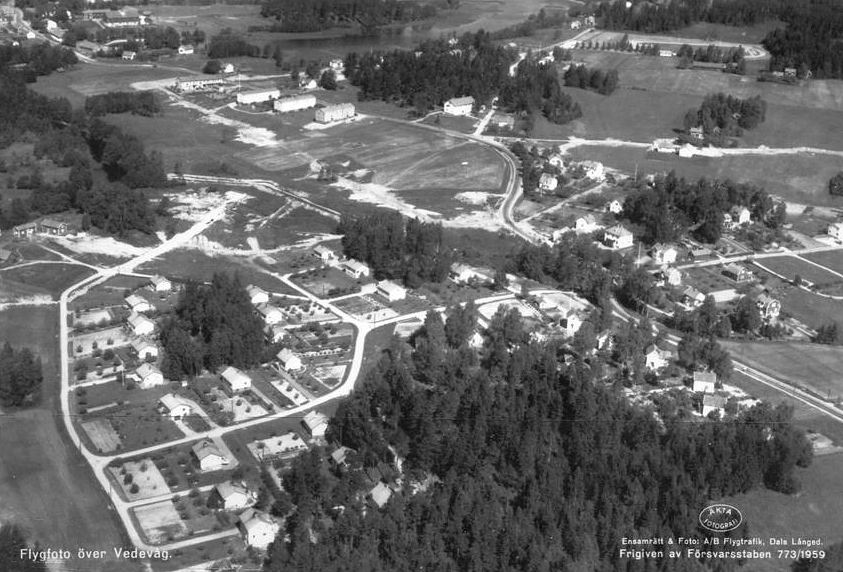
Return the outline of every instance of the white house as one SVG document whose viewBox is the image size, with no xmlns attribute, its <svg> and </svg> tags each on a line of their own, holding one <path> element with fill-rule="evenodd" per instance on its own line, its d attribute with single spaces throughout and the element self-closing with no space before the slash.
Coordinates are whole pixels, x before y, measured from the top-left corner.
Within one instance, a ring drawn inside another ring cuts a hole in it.
<svg viewBox="0 0 843 572">
<path fill-rule="evenodd" d="M 706 417 L 713 412 L 717 412 L 718 416 L 722 417 L 726 403 L 726 399 L 722 396 L 710 395 L 707 394 L 703 396 L 702 407 L 702 415 Z"/>
<path fill-rule="evenodd" d="M 169 292 L 172 288 L 172 283 L 167 279 L 161 276 L 157 275 L 150 278 L 150 283 L 153 291 L 158 292 Z"/>
<path fill-rule="evenodd" d="M 323 262 L 328 263 L 336 259 L 336 255 L 334 251 L 322 245 L 318 245 L 314 247 L 313 254 Z"/>
<path fill-rule="evenodd" d="M 388 501 L 391 497 L 392 491 L 383 481 L 379 482 L 369 491 L 368 496 L 378 508 L 382 508 Z"/>
<path fill-rule="evenodd" d="M 582 316 L 575 309 L 569 309 L 560 320 L 559 324 L 566 337 L 571 337 L 579 330 L 583 322 Z"/>
<path fill-rule="evenodd" d="M 178 49 L 178 53 L 181 55 L 190 55 L 194 54 L 194 47 L 195 46 L 187 44 L 189 45 L 180 45 Z"/>
<path fill-rule="evenodd" d="M 827 231 L 828 236 L 835 239 L 839 241 L 843 239 L 843 222 L 837 222 L 829 224 Z"/>
<path fill-rule="evenodd" d="M 607 204 L 606 208 L 607 212 L 614 214 L 620 214 L 623 210 L 623 204 L 618 199 L 614 199 Z"/>
<path fill-rule="evenodd" d="M 677 252 L 676 248 L 668 244 L 658 243 L 651 249 L 651 255 L 654 262 L 659 265 L 672 264 L 676 262 L 677 256 Z"/>
<path fill-rule="evenodd" d="M 256 499 L 255 495 L 247 488 L 243 485 L 229 482 L 226 482 L 215 485 L 215 490 L 220 498 L 220 507 L 225 510 L 233 510 L 244 509 L 252 505 Z"/>
<path fill-rule="evenodd" d="M 328 425 L 329 418 L 325 415 L 315 410 L 313 410 L 304 416 L 302 423 L 312 438 L 317 439 L 324 438 Z"/>
<path fill-rule="evenodd" d="M 602 181 L 605 177 L 605 169 L 602 163 L 595 161 L 583 161 L 580 165 L 585 168 L 585 177 L 597 181 Z"/>
<path fill-rule="evenodd" d="M 140 389 L 147 389 L 158 386 L 163 385 L 165 382 L 162 372 L 156 367 L 148 363 L 142 363 L 136 370 L 135 374 L 139 377 L 140 381 L 139 385 Z"/>
<path fill-rule="evenodd" d="M 275 112 L 283 113 L 292 112 L 315 107 L 317 103 L 316 97 L 310 94 L 296 96 L 277 99 L 273 102 L 273 108 Z"/>
<path fill-rule="evenodd" d="M 348 447 L 344 446 L 340 446 L 329 455 L 333 464 L 338 467 L 345 466 L 349 455 L 355 451 Z"/>
<path fill-rule="evenodd" d="M 156 344 L 145 338 L 134 338 L 131 342 L 131 346 L 137 354 L 139 359 L 144 360 L 157 358 L 160 353 Z"/>
<path fill-rule="evenodd" d="M 136 336 L 145 336 L 150 335 L 154 332 L 155 326 L 154 322 L 143 315 L 132 311 L 128 319 L 128 323 Z"/>
<path fill-rule="evenodd" d="M 280 98 L 281 94 L 280 90 L 276 88 L 271 89 L 253 90 L 238 93 L 236 97 L 237 104 L 242 105 L 249 105 L 257 103 L 261 103 L 271 101 Z"/>
<path fill-rule="evenodd" d="M 354 259 L 348 259 L 341 264 L 343 271 L 350 276 L 356 279 L 359 279 L 363 277 L 368 277 L 370 274 L 370 270 L 368 266 Z"/>
<path fill-rule="evenodd" d="M 692 286 L 688 286 L 683 293 L 683 303 L 691 307 L 697 307 L 701 305 L 705 300 L 705 295 L 701 292 Z"/>
<path fill-rule="evenodd" d="M 543 173 L 540 177 L 538 185 L 541 191 L 545 192 L 549 192 L 553 191 L 557 188 L 558 184 L 557 178 L 554 174 L 550 173 Z"/>
<path fill-rule="evenodd" d="M 562 156 L 558 154 L 552 154 L 548 159 L 548 163 L 549 165 L 559 169 L 564 169 L 564 160 Z"/>
<path fill-rule="evenodd" d="M 622 249 L 631 247 L 633 244 L 633 234 L 627 229 L 621 225 L 616 225 L 605 230 L 604 235 L 604 243 L 612 249 Z"/>
<path fill-rule="evenodd" d="M 329 123 L 354 117 L 356 112 L 353 104 L 348 102 L 334 105 L 330 105 L 316 110 L 315 115 L 315 121 L 319 123 Z"/>
<path fill-rule="evenodd" d="M 131 294 L 125 298 L 125 302 L 130 309 L 131 310 L 136 313 L 152 311 L 153 307 L 147 300 L 136 294 Z"/>
<path fill-rule="evenodd" d="M 223 380 L 232 392 L 238 392 L 251 388 L 251 381 L 250 377 L 238 369 L 232 366 L 227 366 L 220 375 Z"/>
<path fill-rule="evenodd" d="M 302 370 L 303 366 L 302 362 L 299 356 L 288 348 L 284 348 L 278 352 L 276 356 L 282 368 L 288 372 L 298 371 Z"/>
<path fill-rule="evenodd" d="M 444 102 L 443 110 L 445 114 L 455 116 L 466 116 L 471 114 L 475 101 L 472 96 L 467 96 L 463 97 L 453 98 Z"/>
<path fill-rule="evenodd" d="M 748 208 L 741 206 L 740 207 L 736 206 L 731 209 L 731 214 L 734 224 L 741 225 L 748 224 L 751 220 L 751 214 Z"/>
<path fill-rule="evenodd" d="M 574 227 L 576 233 L 581 234 L 585 234 L 593 232 L 599 228 L 597 221 L 593 215 L 589 214 L 577 218 Z"/>
<path fill-rule="evenodd" d="M 696 371 L 693 374 L 693 379 L 692 390 L 695 392 L 712 394 L 714 393 L 717 380 L 716 373 L 709 371 L 704 372 Z"/>
<path fill-rule="evenodd" d="M 383 280 L 377 283 L 377 293 L 381 295 L 391 302 L 402 300 L 406 298 L 407 290 L 403 287 L 388 280 Z"/>
<path fill-rule="evenodd" d="M 256 306 L 257 311 L 264 320 L 267 325 L 274 325 L 283 322 L 285 319 L 284 313 L 277 307 L 269 304 L 263 303 Z"/>
<path fill-rule="evenodd" d="M 488 278 L 473 268 L 467 265 L 459 263 L 452 263 L 449 274 L 449 278 L 456 283 L 464 284 L 476 279 L 480 281 L 488 280 Z"/>
<path fill-rule="evenodd" d="M 781 302 L 766 293 L 761 293 L 756 299 L 756 304 L 760 312 L 763 319 L 768 320 L 772 320 L 778 318 L 781 310 Z"/>
<path fill-rule="evenodd" d="M 262 289 L 258 287 L 253 285 L 249 285 L 246 289 L 248 294 L 250 298 L 250 302 L 254 305 L 265 304 L 269 301 L 269 296 L 267 292 Z"/>
<path fill-rule="evenodd" d="M 239 527 L 245 543 L 249 546 L 260 549 L 264 549 L 273 542 L 281 527 L 267 513 L 249 508 L 239 515 Z"/>
<path fill-rule="evenodd" d="M 206 439 L 193 445 L 192 451 L 199 463 L 200 468 L 203 472 L 210 471 L 220 470 L 229 465 L 229 460 L 219 449 L 213 441 Z"/>
<path fill-rule="evenodd" d="M 654 344 L 650 344 L 645 350 L 645 366 L 647 369 L 655 371 L 663 368 L 668 364 L 666 354 Z"/>
<path fill-rule="evenodd" d="M 167 394 L 158 399 L 162 407 L 162 412 L 172 419 L 180 419 L 192 413 L 192 407 L 187 403 L 172 394 Z"/>
</svg>

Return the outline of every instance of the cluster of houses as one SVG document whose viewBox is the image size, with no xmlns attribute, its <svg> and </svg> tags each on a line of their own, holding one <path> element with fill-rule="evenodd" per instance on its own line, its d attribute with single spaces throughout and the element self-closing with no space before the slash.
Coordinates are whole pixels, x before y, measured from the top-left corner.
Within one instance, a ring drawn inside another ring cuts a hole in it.
<svg viewBox="0 0 843 572">
<path fill-rule="evenodd" d="M 155 322 L 145 314 L 155 310 L 154 305 L 137 291 L 125 297 L 124 302 L 130 312 L 126 322 L 126 326 L 132 336 L 130 344 L 138 359 L 142 362 L 129 377 L 133 378 L 141 390 L 163 385 L 166 381 L 161 371 L 155 364 L 159 356 L 160 351 L 158 345 L 153 339 L 156 327 Z M 173 286 L 170 280 L 162 276 L 157 275 L 150 278 L 147 289 L 153 293 L 166 295 L 172 291 Z"/>
<path fill-rule="evenodd" d="M 36 234 L 42 234 L 58 236 L 65 236 L 68 232 L 68 223 L 48 218 L 37 221 L 30 222 L 12 227 L 12 233 L 13 237 L 19 239 L 33 238 Z"/>
</svg>

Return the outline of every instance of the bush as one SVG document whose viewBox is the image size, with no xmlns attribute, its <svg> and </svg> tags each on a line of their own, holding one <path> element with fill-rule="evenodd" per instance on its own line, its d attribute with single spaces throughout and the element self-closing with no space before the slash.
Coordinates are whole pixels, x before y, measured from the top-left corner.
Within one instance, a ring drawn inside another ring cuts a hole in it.
<svg viewBox="0 0 843 572">
<path fill-rule="evenodd" d="M 133 482 L 133 475 L 130 473 L 126 473 L 123 479 L 123 483 L 126 484 L 132 484 Z"/>
<path fill-rule="evenodd" d="M 133 485 L 129 488 L 131 494 L 137 494 L 139 491 L 139 486 L 136 484 L 132 484 Z"/>
</svg>

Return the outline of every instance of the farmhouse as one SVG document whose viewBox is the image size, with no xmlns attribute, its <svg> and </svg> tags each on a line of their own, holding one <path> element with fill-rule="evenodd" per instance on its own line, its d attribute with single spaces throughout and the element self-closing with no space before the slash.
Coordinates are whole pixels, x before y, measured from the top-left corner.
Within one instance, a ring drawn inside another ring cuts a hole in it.
<svg viewBox="0 0 843 572">
<path fill-rule="evenodd" d="M 258 304 L 256 310 L 268 325 L 274 325 L 284 321 L 285 317 L 282 311 L 275 306 L 268 304 Z"/>
<path fill-rule="evenodd" d="M 327 106 L 316 110 L 315 115 L 315 121 L 319 123 L 329 123 L 346 119 L 353 117 L 356 114 L 354 104 L 346 102 L 339 104 Z"/>
<path fill-rule="evenodd" d="M 312 438 L 317 439 L 324 438 L 327 429 L 329 418 L 325 415 L 315 410 L 313 410 L 304 416 L 302 422 L 308 433 Z"/>
<path fill-rule="evenodd" d="M 27 223 L 13 227 L 12 231 L 15 238 L 25 238 L 32 237 L 36 233 L 38 228 L 36 222 Z"/>
<path fill-rule="evenodd" d="M 598 224 L 594 216 L 590 214 L 583 216 L 576 219 L 575 224 L 575 229 L 576 233 L 581 234 L 594 232 L 598 228 Z"/>
<path fill-rule="evenodd" d="M 316 106 L 316 97 L 313 95 L 301 95 L 297 96 L 277 99 L 273 102 L 273 107 L 274 111 L 281 113 L 291 112 L 311 108 Z"/>
<path fill-rule="evenodd" d="M 515 125 L 515 119 L 511 114 L 499 112 L 495 112 L 490 120 L 491 124 L 500 129 L 513 129 Z"/>
<path fill-rule="evenodd" d="M 839 241 L 843 240 L 843 222 L 837 222 L 829 224 L 827 231 L 828 236 L 835 239 Z"/>
<path fill-rule="evenodd" d="M 466 97 L 453 98 L 444 102 L 443 110 L 445 114 L 455 116 L 466 116 L 471 114 L 475 101 L 472 96 L 464 96 Z"/>
<path fill-rule="evenodd" d="M 194 54 L 194 46 L 192 45 L 181 45 L 178 49 L 178 53 L 181 55 L 190 55 Z"/>
<path fill-rule="evenodd" d="M 473 268 L 467 265 L 459 263 L 452 263 L 449 274 L 449 278 L 456 283 L 465 284 L 473 280 L 483 281 L 488 280 L 488 278 Z"/>
<path fill-rule="evenodd" d="M 280 527 L 267 513 L 249 508 L 239 515 L 239 527 L 245 543 L 249 546 L 260 549 L 264 549 L 274 541 Z"/>
<path fill-rule="evenodd" d="M 140 338 L 134 338 L 131 342 L 131 346 L 136 353 L 139 359 L 144 360 L 153 359 L 157 359 L 159 352 L 157 345 L 149 340 L 148 339 L 139 337 Z"/>
<path fill-rule="evenodd" d="M 659 348 L 654 344 L 650 344 L 645 350 L 645 367 L 650 370 L 654 371 L 662 369 L 667 365 L 669 354 Z"/>
<path fill-rule="evenodd" d="M 225 510 L 233 510 L 244 509 L 250 506 L 255 502 L 256 497 L 249 489 L 242 485 L 229 482 L 225 482 L 215 485 L 214 489 L 219 498 L 220 507 Z"/>
<path fill-rule="evenodd" d="M 623 210 L 623 203 L 616 199 L 614 199 L 607 204 L 606 208 L 607 212 L 614 214 L 620 214 Z"/>
<path fill-rule="evenodd" d="M 605 230 L 604 235 L 604 243 L 609 247 L 616 250 L 631 247 L 633 244 L 633 234 L 621 225 L 616 225 Z"/>
<path fill-rule="evenodd" d="M 67 234 L 68 228 L 67 223 L 50 219 L 43 219 L 40 224 L 41 228 L 41 232 L 53 235 L 63 235 Z"/>
<path fill-rule="evenodd" d="M 328 263 L 336 259 L 336 254 L 330 249 L 322 245 L 318 245 L 313 249 L 313 254 L 323 262 Z"/>
<path fill-rule="evenodd" d="M 236 100 L 238 105 L 249 105 L 266 102 L 280 98 L 281 94 L 279 89 L 275 88 L 271 89 L 253 90 L 237 93 Z"/>
<path fill-rule="evenodd" d="M 161 411 L 171 419 L 180 419 L 192 413 L 192 406 L 172 394 L 166 394 L 159 399 L 161 406 Z"/>
<path fill-rule="evenodd" d="M 145 312 L 152 311 L 154 308 L 147 300 L 140 296 L 136 294 L 131 294 L 125 298 L 125 302 L 131 311 L 140 313 L 141 312 Z"/>
<path fill-rule="evenodd" d="M 147 389 L 158 386 L 164 385 L 165 381 L 162 373 L 158 368 L 151 364 L 147 363 L 142 363 L 135 372 L 140 381 L 139 384 L 140 389 Z"/>
<path fill-rule="evenodd" d="M 383 280 L 377 283 L 377 293 L 381 295 L 391 302 L 402 300 L 406 298 L 407 290 L 403 287 L 388 280 Z"/>
<path fill-rule="evenodd" d="M 716 412 L 718 417 L 722 416 L 724 412 L 724 408 L 726 404 L 726 400 L 723 396 L 709 395 L 707 394 L 703 396 L 702 407 L 702 415 L 706 417 L 713 412 Z"/>
<path fill-rule="evenodd" d="M 677 250 L 673 246 L 661 243 L 656 243 L 651 250 L 651 255 L 655 263 L 659 265 L 675 263 L 677 258 Z"/>
<path fill-rule="evenodd" d="M 172 287 L 172 283 L 167 279 L 159 275 L 155 275 L 150 280 L 150 284 L 154 292 L 167 292 L 171 291 Z"/>
<path fill-rule="evenodd" d="M 281 349 L 276 356 L 282 368 L 288 372 L 299 371 L 303 369 L 303 365 L 299 356 L 288 348 Z"/>
<path fill-rule="evenodd" d="M 369 491 L 368 496 L 378 508 L 383 508 L 391 497 L 392 491 L 387 485 L 382 482 L 379 482 Z"/>
<path fill-rule="evenodd" d="M 700 393 L 707 393 L 712 394 L 714 393 L 717 380 L 717 375 L 713 372 L 708 371 L 704 372 L 696 371 L 693 374 L 693 378 L 692 391 Z"/>
<path fill-rule="evenodd" d="M 251 302 L 253 305 L 266 304 L 269 300 L 269 296 L 267 292 L 262 289 L 258 287 L 253 285 L 249 285 L 246 289 Z"/>
<path fill-rule="evenodd" d="M 224 78 L 218 77 L 204 77 L 200 78 L 183 80 L 178 77 L 175 86 L 176 91 L 183 92 L 192 92 L 206 89 L 213 86 L 222 86 L 225 82 Z"/>
<path fill-rule="evenodd" d="M 544 192 L 550 192 L 555 190 L 558 185 L 558 181 L 555 175 L 551 173 L 542 173 L 538 185 L 540 190 Z"/>
<path fill-rule="evenodd" d="M 683 303 L 691 307 L 697 307 L 701 305 L 705 300 L 705 295 L 701 292 L 692 286 L 687 286 L 683 293 Z"/>
<path fill-rule="evenodd" d="M 689 134 L 691 138 L 696 140 L 700 140 L 700 141 L 704 139 L 704 132 L 702 126 L 696 126 L 689 129 Z"/>
<path fill-rule="evenodd" d="M 747 268 L 736 263 L 732 263 L 725 266 L 722 272 L 722 274 L 738 283 L 746 282 L 752 280 L 753 275 Z"/>
<path fill-rule="evenodd" d="M 221 374 L 221 377 L 228 386 L 231 392 L 238 392 L 251 388 L 251 378 L 240 370 L 232 366 L 227 366 Z"/>
<path fill-rule="evenodd" d="M 192 452 L 197 460 L 202 471 L 213 471 L 222 469 L 230 463 L 228 459 L 211 440 L 206 439 L 193 445 Z"/>
<path fill-rule="evenodd" d="M 768 320 L 773 320 L 779 317 L 781 309 L 781 302 L 765 292 L 759 295 L 756 300 L 756 304 L 763 319 Z"/>
<path fill-rule="evenodd" d="M 143 315 L 132 311 L 128 319 L 128 323 L 133 332 L 136 336 L 145 336 L 150 335 L 154 332 L 155 326 L 154 322 Z"/>
<path fill-rule="evenodd" d="M 354 259 L 348 259 L 341 264 L 343 271 L 350 276 L 356 279 L 360 279 L 362 277 L 368 277 L 370 274 L 370 270 L 368 266 Z"/>
</svg>

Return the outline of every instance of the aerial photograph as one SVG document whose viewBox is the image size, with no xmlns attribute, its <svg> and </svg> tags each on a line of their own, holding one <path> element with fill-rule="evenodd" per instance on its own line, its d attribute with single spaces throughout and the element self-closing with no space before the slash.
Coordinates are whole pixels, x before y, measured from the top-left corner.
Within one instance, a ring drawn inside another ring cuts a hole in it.
<svg viewBox="0 0 843 572">
<path fill-rule="evenodd" d="M 843 2 L 839 0 L 0 0 L 0 572 L 843 572 Z"/>
</svg>

